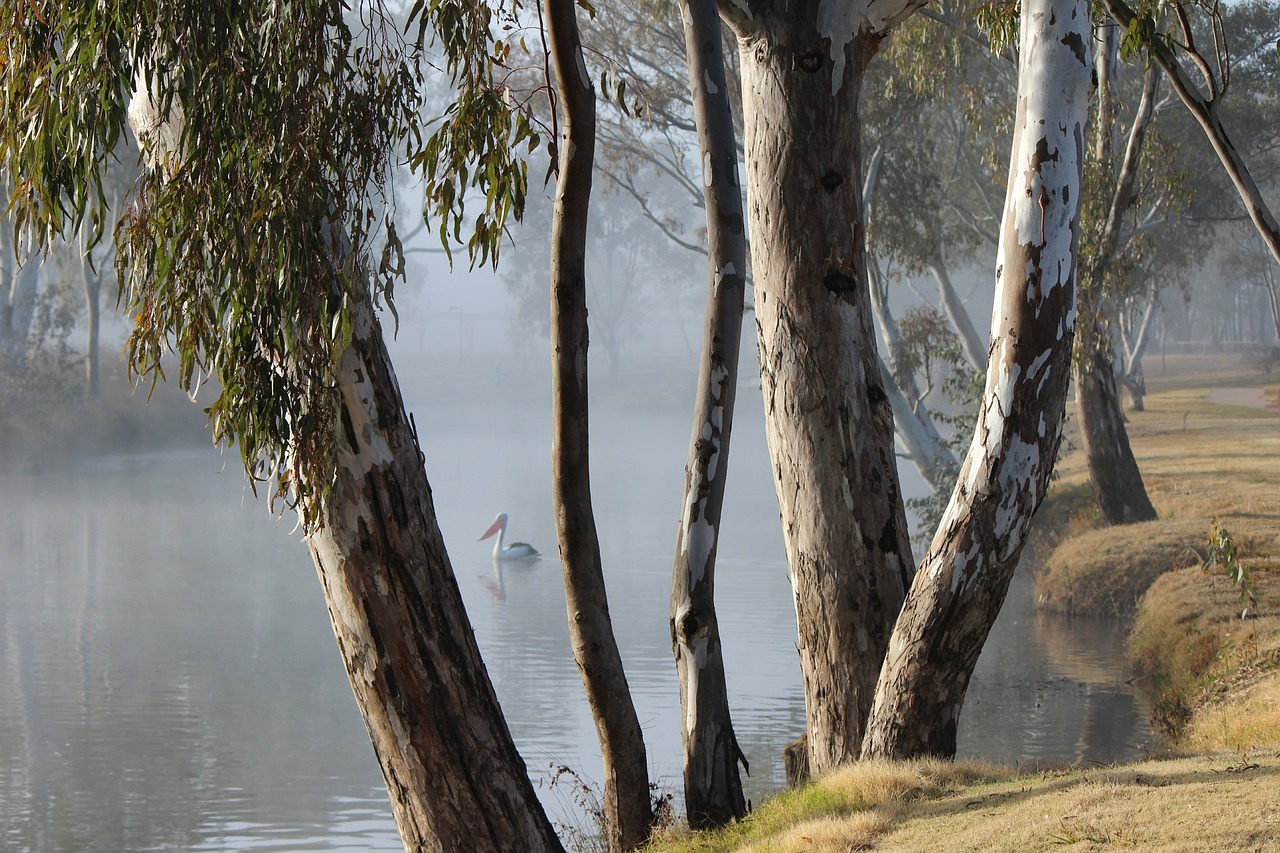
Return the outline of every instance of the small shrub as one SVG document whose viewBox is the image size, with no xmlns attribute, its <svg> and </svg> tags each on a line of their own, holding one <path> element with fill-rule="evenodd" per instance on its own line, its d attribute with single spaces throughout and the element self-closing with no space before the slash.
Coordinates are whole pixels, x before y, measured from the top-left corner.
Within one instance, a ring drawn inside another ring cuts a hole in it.
<svg viewBox="0 0 1280 853">
<path fill-rule="evenodd" d="M 1203 570 L 1208 573 L 1214 573 L 1221 568 L 1229 581 L 1235 585 L 1238 590 L 1242 607 L 1240 618 L 1245 619 L 1252 610 L 1257 610 L 1257 596 L 1248 569 L 1237 557 L 1236 548 L 1230 533 L 1215 516 L 1212 522 L 1209 535 L 1209 547 L 1202 563 Z"/>
</svg>

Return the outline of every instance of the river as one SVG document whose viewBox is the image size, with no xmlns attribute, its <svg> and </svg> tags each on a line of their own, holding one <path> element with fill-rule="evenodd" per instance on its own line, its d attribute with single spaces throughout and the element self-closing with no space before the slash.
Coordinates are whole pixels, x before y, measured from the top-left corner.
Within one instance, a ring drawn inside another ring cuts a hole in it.
<svg viewBox="0 0 1280 853">
<path fill-rule="evenodd" d="M 167 850 L 400 850 L 379 774 L 335 647 L 313 567 L 290 518 L 273 517 L 246 487 L 237 462 L 207 450 L 114 456 L 0 479 L 0 850 L 65 853 Z M 598 749 L 568 644 L 559 567 L 555 559 L 497 570 L 477 537 L 501 509 L 511 513 L 510 535 L 553 555 L 548 416 L 525 380 L 482 372 L 444 386 L 422 379 L 404 386 L 422 438 L 442 528 L 486 663 L 520 749 L 555 821 L 581 821 L 571 786 L 548 783 L 556 768 L 567 765 L 587 779 L 598 776 Z M 659 383 L 646 382 L 646 391 L 606 382 L 593 421 L 593 492 L 613 613 L 646 740 L 652 777 L 674 792 L 679 779 L 678 693 L 667 632 L 671 556 L 690 416 Z M 960 754 L 1011 763 L 1109 762 L 1139 755 L 1149 736 L 1144 711 L 1121 679 L 1123 633 L 1113 625 L 1035 614 L 1029 580 L 1019 577 L 981 658 L 960 723 Z M 782 784 L 780 749 L 802 731 L 804 717 L 789 591 L 757 395 L 743 392 L 719 562 L 717 592 L 735 726 L 751 766 L 747 794 L 757 800 Z"/>
</svg>

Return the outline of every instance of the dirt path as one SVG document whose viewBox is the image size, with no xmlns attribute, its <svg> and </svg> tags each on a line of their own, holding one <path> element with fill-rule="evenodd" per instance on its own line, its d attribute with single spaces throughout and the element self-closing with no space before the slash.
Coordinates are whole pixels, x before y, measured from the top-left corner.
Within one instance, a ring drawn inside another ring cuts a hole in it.
<svg viewBox="0 0 1280 853">
<path fill-rule="evenodd" d="M 1210 402 L 1219 404 L 1280 411 L 1280 385 L 1263 388 L 1219 388 L 1211 390 L 1205 398 Z"/>
</svg>

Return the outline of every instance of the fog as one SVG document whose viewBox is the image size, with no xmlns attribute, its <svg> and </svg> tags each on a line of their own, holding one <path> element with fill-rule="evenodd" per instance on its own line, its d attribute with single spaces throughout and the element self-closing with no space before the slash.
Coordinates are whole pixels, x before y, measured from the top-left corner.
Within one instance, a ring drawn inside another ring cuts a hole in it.
<svg viewBox="0 0 1280 853">
<path fill-rule="evenodd" d="M 336 650 L 314 570 L 291 517 L 273 515 L 245 484 L 237 458 L 220 456 L 197 422 L 212 388 L 191 404 L 163 385 L 144 409 L 140 396 L 128 404 L 141 425 L 153 416 L 175 435 L 164 442 L 134 429 L 118 448 L 11 466 L 0 493 L 0 842 L 14 850 L 138 849 L 157 844 L 183 849 L 399 849 L 381 782 Z M 586 821 L 567 784 L 548 785 L 556 767 L 569 766 L 591 785 L 599 778 L 599 750 L 569 648 L 551 502 L 549 355 L 540 325 L 501 277 L 488 271 L 455 271 L 425 255 L 397 295 L 400 326 L 391 347 L 403 392 L 418 428 L 440 523 L 476 634 L 510 726 L 550 813 L 565 826 Z M 592 360 L 592 493 L 615 623 L 645 736 L 652 778 L 678 801 L 680 765 L 678 692 L 667 627 L 670 576 L 689 433 L 703 277 L 695 265 L 686 281 L 665 280 L 635 306 L 614 357 L 597 349 Z M 1148 737 L 1144 713 L 1118 675 L 1123 635 L 1113 624 L 1075 622 L 1034 614 L 1028 580 L 1020 577 L 974 677 L 961 727 L 961 754 L 1011 762 L 1117 760 L 1140 750 Z M 751 329 L 746 331 L 716 584 L 732 711 L 749 764 L 748 796 L 756 801 L 782 785 L 781 748 L 804 730 L 804 712 L 784 554 L 767 453 Z M 532 565 L 496 566 L 478 536 L 500 510 L 510 513 L 510 537 L 533 543 L 545 557 Z M 921 491 L 912 469 L 903 467 L 908 496 Z M 526 259 L 513 250 L 503 263 L 517 268 Z"/>
</svg>

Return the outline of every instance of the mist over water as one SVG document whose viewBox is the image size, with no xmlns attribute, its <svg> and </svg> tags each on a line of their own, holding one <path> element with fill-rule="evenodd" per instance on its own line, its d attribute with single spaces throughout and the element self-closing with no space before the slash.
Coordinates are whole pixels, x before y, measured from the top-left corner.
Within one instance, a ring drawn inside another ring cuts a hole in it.
<svg viewBox="0 0 1280 853">
<path fill-rule="evenodd" d="M 5 476 L 0 489 L 0 849 L 49 851 L 122 850 L 400 850 L 379 773 L 335 646 L 313 566 L 290 517 L 273 518 L 245 486 L 237 459 L 196 450 L 98 458 L 65 469 Z M 408 407 L 415 416 L 442 531 L 488 668 L 518 744 L 555 820 L 581 822 L 570 789 L 546 781 L 561 764 L 594 781 L 599 775 L 598 747 L 569 646 L 550 495 L 550 404 L 545 355 L 495 357 L 468 351 L 462 318 L 436 353 L 415 342 L 395 354 Z M 664 790 L 679 794 L 680 757 L 678 692 L 667 624 L 675 530 L 690 428 L 694 362 L 682 359 L 610 372 L 593 365 L 592 461 L 594 501 L 613 616 L 646 739 L 651 774 Z M 979 665 L 961 723 L 961 754 L 1008 762 L 1109 761 L 1133 756 L 1147 736 L 1143 712 L 1119 679 L 1122 634 L 1109 623 L 1081 625 L 1033 613 L 1028 580 L 1019 578 Z M 717 574 L 717 597 L 735 727 L 751 766 L 747 795 L 756 801 L 782 784 L 781 749 L 805 728 L 792 604 L 752 362 L 745 358 Z M 530 541 L 545 557 L 535 564 L 495 567 L 489 542 L 474 541 L 500 510 L 510 513 L 508 540 Z"/>
</svg>

